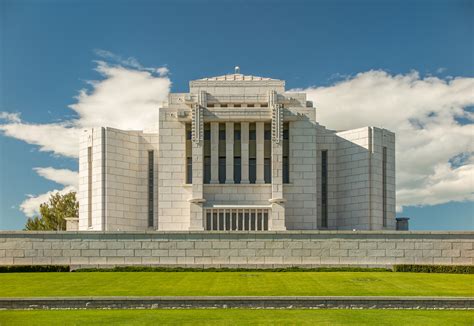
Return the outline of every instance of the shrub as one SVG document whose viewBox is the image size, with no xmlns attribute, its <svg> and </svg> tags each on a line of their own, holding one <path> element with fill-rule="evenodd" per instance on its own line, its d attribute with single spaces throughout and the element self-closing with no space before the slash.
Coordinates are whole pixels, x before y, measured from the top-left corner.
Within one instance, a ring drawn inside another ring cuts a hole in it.
<svg viewBox="0 0 474 326">
<path fill-rule="evenodd" d="M 393 272 L 404 272 L 425 273 L 444 273 L 467 274 L 474 274 L 474 265 L 424 265 L 406 264 L 401 265 L 393 265 Z"/>
<path fill-rule="evenodd" d="M 13 265 L 11 266 L 0 266 L 0 273 L 15 273 L 36 272 L 69 272 L 70 270 L 70 266 L 64 265 Z"/>
</svg>

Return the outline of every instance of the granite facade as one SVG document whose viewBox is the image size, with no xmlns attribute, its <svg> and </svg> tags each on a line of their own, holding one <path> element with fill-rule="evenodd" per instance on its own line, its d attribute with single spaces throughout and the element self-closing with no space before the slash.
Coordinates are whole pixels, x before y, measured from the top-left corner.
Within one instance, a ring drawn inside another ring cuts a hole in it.
<svg viewBox="0 0 474 326">
<path fill-rule="evenodd" d="M 0 265 L 61 264 L 88 267 L 127 265 L 146 265 L 196 267 L 256 267 L 260 268 L 298 266 L 312 267 L 323 266 L 389 266 L 395 264 L 416 264 L 471 265 L 474 261 L 474 232 L 436 232 L 366 231 L 302 231 L 266 232 L 202 232 L 197 231 L 175 232 L 19 232 L 0 232 Z"/>
<path fill-rule="evenodd" d="M 80 142 L 79 177 L 79 230 L 102 231 L 144 231 L 148 230 L 171 231 L 204 230 L 207 212 L 217 207 L 227 209 L 216 214 L 244 214 L 244 209 L 253 209 L 268 212 L 268 229 L 273 231 L 288 230 L 395 230 L 395 135 L 388 130 L 371 127 L 336 132 L 317 123 L 317 110 L 304 93 L 286 92 L 284 80 L 234 74 L 190 81 L 190 93 L 171 93 L 167 102 L 160 107 L 156 130 L 149 132 L 120 130 L 106 127 L 86 129 L 82 134 Z"/>
</svg>

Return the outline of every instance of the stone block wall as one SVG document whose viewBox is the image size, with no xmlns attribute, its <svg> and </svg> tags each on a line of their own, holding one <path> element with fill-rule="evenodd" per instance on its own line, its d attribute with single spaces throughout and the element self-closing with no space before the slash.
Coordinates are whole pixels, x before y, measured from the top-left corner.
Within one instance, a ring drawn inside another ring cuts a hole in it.
<svg viewBox="0 0 474 326">
<path fill-rule="evenodd" d="M 269 199 L 271 199 L 271 184 L 251 184 L 253 185 L 243 184 L 226 185 L 220 184 L 204 184 L 204 197 L 206 200 L 206 205 L 211 205 L 216 204 L 227 205 L 231 204 L 238 205 L 269 205 Z"/>
<path fill-rule="evenodd" d="M 101 230 L 110 231 L 133 230 L 146 230 L 148 226 L 148 204 L 147 199 L 148 191 L 148 151 L 154 151 L 155 158 L 154 162 L 155 166 L 154 170 L 157 171 L 158 139 L 157 133 L 146 134 L 141 131 L 126 131 L 113 128 L 91 128 L 84 131 L 81 137 L 80 157 L 79 162 L 80 167 L 78 199 L 80 203 L 79 220 L 79 230 Z M 92 146 L 92 226 L 88 222 L 89 209 L 88 192 L 89 185 L 88 174 L 88 146 Z M 154 173 L 154 194 L 157 195 L 157 173 Z M 157 203 L 155 199 L 154 220 L 157 220 Z"/>
<path fill-rule="evenodd" d="M 90 128 L 82 132 L 80 138 L 79 165 L 79 186 L 77 198 L 80 203 L 79 212 L 80 217 L 79 222 L 79 229 L 84 230 L 103 230 L 104 220 L 104 212 L 103 207 L 105 192 L 105 180 L 103 172 L 105 162 L 104 157 L 104 148 L 105 144 L 103 141 L 105 128 Z M 91 169 L 89 172 L 89 159 L 91 160 Z M 91 148 L 91 157 L 89 158 L 89 148 Z M 89 202 L 89 190 L 91 195 Z"/>
<path fill-rule="evenodd" d="M 375 232 L 363 231 L 296 231 L 274 232 L 200 232 L 196 231 L 180 232 L 35 232 L 14 231 L 16 232 L 0 232 L 0 265 L 51 264 L 65 264 L 86 267 L 125 265 L 144 265 L 206 267 L 253 267 L 264 268 L 288 266 L 303 266 L 307 267 L 328 266 L 389 266 L 395 264 L 459 264 L 470 265 L 474 263 L 474 232 L 413 232 L 379 231 Z"/>
<path fill-rule="evenodd" d="M 301 120 L 291 121 L 289 127 L 290 145 L 289 162 L 290 160 L 289 184 L 283 184 L 283 196 L 286 200 L 285 205 L 285 216 L 286 228 L 289 230 L 304 230 L 317 229 L 317 178 L 318 180 L 316 159 L 317 153 L 317 130 L 315 127 L 315 122 L 309 119 Z"/>
<path fill-rule="evenodd" d="M 188 230 L 190 226 L 190 204 L 188 200 L 192 198 L 192 186 L 186 186 L 186 153 L 185 146 L 186 142 L 185 123 L 178 121 L 176 110 L 172 109 L 161 108 L 159 114 L 159 149 L 157 173 L 158 177 L 158 230 Z"/>
<path fill-rule="evenodd" d="M 395 137 L 393 133 L 387 130 L 373 127 L 365 127 L 336 133 L 337 137 L 336 179 L 337 189 L 336 199 L 337 203 L 337 229 L 377 230 L 386 229 L 395 230 Z M 387 147 L 387 191 L 386 195 L 387 203 L 387 224 L 384 228 L 382 218 L 383 214 L 382 175 L 382 157 L 383 147 Z"/>
</svg>

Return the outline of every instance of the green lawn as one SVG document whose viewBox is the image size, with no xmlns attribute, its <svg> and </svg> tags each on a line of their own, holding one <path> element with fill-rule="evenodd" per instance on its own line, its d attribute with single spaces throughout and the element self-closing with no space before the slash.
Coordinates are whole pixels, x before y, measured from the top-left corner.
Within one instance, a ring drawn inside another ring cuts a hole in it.
<svg viewBox="0 0 474 326">
<path fill-rule="evenodd" d="M 84 273 L 10 273 L 0 274 L 0 297 L 79 296 L 189 296 L 197 295 L 212 296 L 261 295 L 342 296 L 474 296 L 474 275 L 373 272 L 96 272 Z"/>
<path fill-rule="evenodd" d="M 202 310 L 71 310 L 37 311 L 0 311 L 0 325 L 161 325 L 165 324 L 184 325 L 249 325 L 266 324 L 289 325 L 407 325 L 472 325 L 474 321 L 474 312 L 470 311 L 409 310 L 260 310 L 238 309 L 204 309 Z"/>
</svg>

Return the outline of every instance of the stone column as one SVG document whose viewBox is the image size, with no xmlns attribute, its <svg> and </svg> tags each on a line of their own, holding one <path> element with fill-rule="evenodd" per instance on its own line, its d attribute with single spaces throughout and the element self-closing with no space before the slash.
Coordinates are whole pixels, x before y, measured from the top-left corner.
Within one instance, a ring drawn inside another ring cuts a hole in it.
<svg viewBox="0 0 474 326">
<path fill-rule="evenodd" d="M 249 122 L 241 122 L 241 184 L 249 184 Z"/>
<path fill-rule="evenodd" d="M 264 122 L 256 122 L 256 183 L 259 184 L 264 184 Z"/>
<path fill-rule="evenodd" d="M 286 230 L 285 221 L 285 200 L 283 196 L 283 115 L 283 109 L 282 105 L 277 103 L 277 93 L 273 91 L 269 93 L 269 105 L 272 111 L 272 137 L 271 146 L 272 160 L 271 164 L 272 168 L 272 199 L 269 200 L 272 204 L 272 216 L 270 226 L 272 230 Z"/>
<path fill-rule="evenodd" d="M 210 182 L 211 184 L 215 184 L 219 183 L 219 175 L 218 177 L 219 169 L 219 123 L 217 122 L 211 122 L 210 126 L 211 128 L 211 141 L 210 139 L 211 147 L 211 177 Z"/>
<path fill-rule="evenodd" d="M 202 91 L 198 94 L 198 103 L 194 104 L 192 115 L 192 198 L 189 200 L 190 204 L 190 230 L 204 230 L 203 217 L 203 204 L 205 200 L 203 197 L 203 184 L 204 150 L 204 135 L 203 112 L 203 108 L 206 104 L 206 93 Z"/>
<path fill-rule="evenodd" d="M 234 123 L 232 122 L 226 122 L 226 179 L 225 183 L 228 184 L 233 184 L 234 182 Z"/>
</svg>

